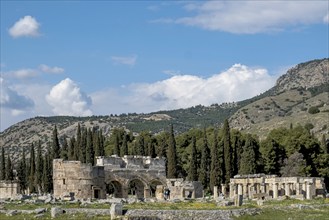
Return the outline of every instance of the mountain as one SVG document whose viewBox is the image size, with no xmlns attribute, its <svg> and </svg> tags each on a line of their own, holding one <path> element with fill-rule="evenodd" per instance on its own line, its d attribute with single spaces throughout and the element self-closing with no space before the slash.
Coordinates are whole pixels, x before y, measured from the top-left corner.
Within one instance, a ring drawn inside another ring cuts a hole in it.
<svg viewBox="0 0 329 220">
<path fill-rule="evenodd" d="M 224 119 L 229 118 L 231 128 L 233 128 L 256 134 L 261 138 L 265 137 L 270 130 L 278 127 L 294 125 L 300 124 L 304 126 L 308 126 L 315 135 L 319 136 L 323 134 L 328 134 L 329 120 L 329 59 L 314 60 L 299 64 L 280 77 L 274 87 L 262 94 L 247 100 L 234 103 L 230 103 L 214 104 L 210 106 L 204 106 L 200 105 L 185 109 L 181 109 L 144 114 L 127 114 L 104 116 L 78 117 L 64 116 L 42 117 L 37 117 L 25 120 L 12 126 L 0 133 L 0 145 L 13 155 L 13 159 L 17 158 L 23 147 L 30 146 L 30 144 L 39 140 L 46 146 L 51 139 L 52 130 L 56 124 L 61 139 L 75 135 L 76 129 L 79 122 L 82 127 L 92 127 L 100 129 L 106 135 L 110 135 L 111 130 L 116 127 L 123 127 L 132 132 L 139 132 L 146 130 L 156 133 L 163 131 L 172 123 L 177 133 L 181 133 L 194 127 L 201 128 L 208 126 L 219 126 L 223 123 Z"/>
<path fill-rule="evenodd" d="M 275 86 L 263 94 L 261 98 L 243 107 L 231 116 L 230 121 L 231 127 L 248 132 L 256 134 L 261 138 L 267 135 L 270 130 L 280 127 L 290 127 L 298 124 L 309 127 L 314 134 L 319 137 L 323 134 L 328 135 L 329 119 L 329 59 L 323 59 L 321 60 L 315 60 L 299 64 L 288 70 L 286 74 L 282 75 L 277 81 Z M 316 114 L 309 109 L 319 109 Z"/>
</svg>

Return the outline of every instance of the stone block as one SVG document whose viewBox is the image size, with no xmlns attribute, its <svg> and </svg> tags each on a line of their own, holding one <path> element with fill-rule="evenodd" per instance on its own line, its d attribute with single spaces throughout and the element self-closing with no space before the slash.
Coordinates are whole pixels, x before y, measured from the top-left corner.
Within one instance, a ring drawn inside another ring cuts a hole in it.
<svg viewBox="0 0 329 220">
<path fill-rule="evenodd" d="M 64 213 L 64 210 L 58 207 L 55 207 L 51 208 L 51 218 L 55 218 L 59 216 Z"/>
<path fill-rule="evenodd" d="M 111 218 L 112 219 L 116 218 L 117 216 L 121 216 L 122 214 L 123 205 L 120 203 L 113 203 L 111 206 L 110 210 Z"/>
</svg>

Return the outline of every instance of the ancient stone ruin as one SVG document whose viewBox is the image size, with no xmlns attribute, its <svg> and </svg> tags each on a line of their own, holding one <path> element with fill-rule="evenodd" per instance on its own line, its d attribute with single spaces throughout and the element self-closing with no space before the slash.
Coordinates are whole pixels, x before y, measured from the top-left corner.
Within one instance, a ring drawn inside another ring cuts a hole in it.
<svg viewBox="0 0 329 220">
<path fill-rule="evenodd" d="M 291 197 L 311 199 L 317 196 L 324 196 L 325 192 L 325 188 L 324 179 L 319 177 L 279 177 L 275 175 L 255 174 L 251 175 L 237 175 L 230 179 L 229 192 L 229 197 L 232 199 L 242 196 L 244 198 L 252 199 L 255 198 L 261 199 L 266 197 L 270 197 L 274 199 L 283 196 L 287 196 Z"/>
<path fill-rule="evenodd" d="M 166 179 L 165 166 L 165 162 L 164 158 L 155 158 L 139 156 L 129 156 L 119 157 L 114 155 L 109 157 L 97 157 L 95 167 L 88 164 L 84 164 L 79 161 L 65 161 L 62 159 L 55 159 L 53 162 L 53 171 L 54 193 L 54 198 L 71 199 L 90 199 L 95 198 L 104 199 L 110 196 L 118 198 L 128 198 L 129 195 L 139 199 L 151 198 L 164 199 L 164 191 L 169 190 L 171 198 L 199 198 L 203 196 L 203 187 L 201 183 L 197 181 L 185 181 L 182 179 Z"/>
<path fill-rule="evenodd" d="M 20 193 L 20 187 L 18 181 L 11 181 L 1 180 L 0 183 L 0 199 L 7 199 L 12 198 L 18 194 Z"/>
</svg>

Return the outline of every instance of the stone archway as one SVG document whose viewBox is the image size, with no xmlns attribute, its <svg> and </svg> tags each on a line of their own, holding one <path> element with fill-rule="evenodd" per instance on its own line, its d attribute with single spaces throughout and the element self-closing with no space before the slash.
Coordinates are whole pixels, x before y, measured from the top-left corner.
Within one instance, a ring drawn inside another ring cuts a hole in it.
<svg viewBox="0 0 329 220">
<path fill-rule="evenodd" d="M 153 179 L 155 180 L 150 181 L 149 185 L 150 189 L 150 197 L 156 197 L 156 190 L 158 185 L 160 185 L 165 186 L 166 184 L 157 179 Z"/>
<path fill-rule="evenodd" d="M 110 195 L 113 195 L 113 197 L 118 198 L 123 198 L 123 188 L 122 184 L 119 181 L 113 180 L 106 183 L 106 193 Z"/>
<path fill-rule="evenodd" d="M 135 178 L 130 180 L 129 179 L 128 186 L 128 196 L 133 196 L 139 199 L 145 198 L 144 197 L 144 192 L 146 188 L 147 188 L 145 182 L 137 178 Z"/>
</svg>

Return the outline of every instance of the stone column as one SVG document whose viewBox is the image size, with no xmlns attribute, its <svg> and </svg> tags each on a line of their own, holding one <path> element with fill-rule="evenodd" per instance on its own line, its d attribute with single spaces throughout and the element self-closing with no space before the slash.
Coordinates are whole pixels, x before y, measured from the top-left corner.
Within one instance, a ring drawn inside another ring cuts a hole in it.
<svg viewBox="0 0 329 220">
<path fill-rule="evenodd" d="M 243 191 L 242 184 L 238 184 L 238 195 L 243 195 Z"/>
<path fill-rule="evenodd" d="M 300 195 L 300 184 L 297 182 L 295 185 L 296 190 L 296 194 L 297 196 Z"/>
<path fill-rule="evenodd" d="M 221 188 L 222 194 L 226 197 L 227 196 L 226 193 L 226 188 L 225 184 L 222 184 Z"/>
<path fill-rule="evenodd" d="M 306 196 L 306 188 L 307 182 L 304 182 L 302 185 L 302 192 L 305 199 Z"/>
<path fill-rule="evenodd" d="M 144 198 L 149 198 L 150 196 L 150 189 L 148 188 L 144 188 Z"/>
<path fill-rule="evenodd" d="M 277 199 L 278 197 L 278 187 L 277 183 L 273 183 L 273 199 Z"/>
<path fill-rule="evenodd" d="M 247 184 L 243 184 L 243 195 L 247 196 L 248 194 L 248 184 L 246 183 Z"/>
<path fill-rule="evenodd" d="M 235 189 L 235 184 L 231 183 L 229 185 L 229 196 L 230 198 L 234 198 L 235 192 L 234 187 Z M 222 191 L 223 195 L 224 195 L 224 194 Z"/>
<path fill-rule="evenodd" d="M 313 184 L 310 182 L 309 181 L 306 187 L 306 199 L 312 199 L 312 192 Z"/>
<path fill-rule="evenodd" d="M 261 183 L 260 186 L 260 193 L 265 193 L 265 183 Z"/>
<path fill-rule="evenodd" d="M 285 194 L 286 196 L 290 196 L 290 184 L 289 183 L 285 183 Z"/>
<path fill-rule="evenodd" d="M 218 186 L 214 186 L 213 191 L 213 198 L 216 200 L 218 197 Z M 230 186 L 230 188 L 231 188 L 231 187 Z"/>
</svg>

